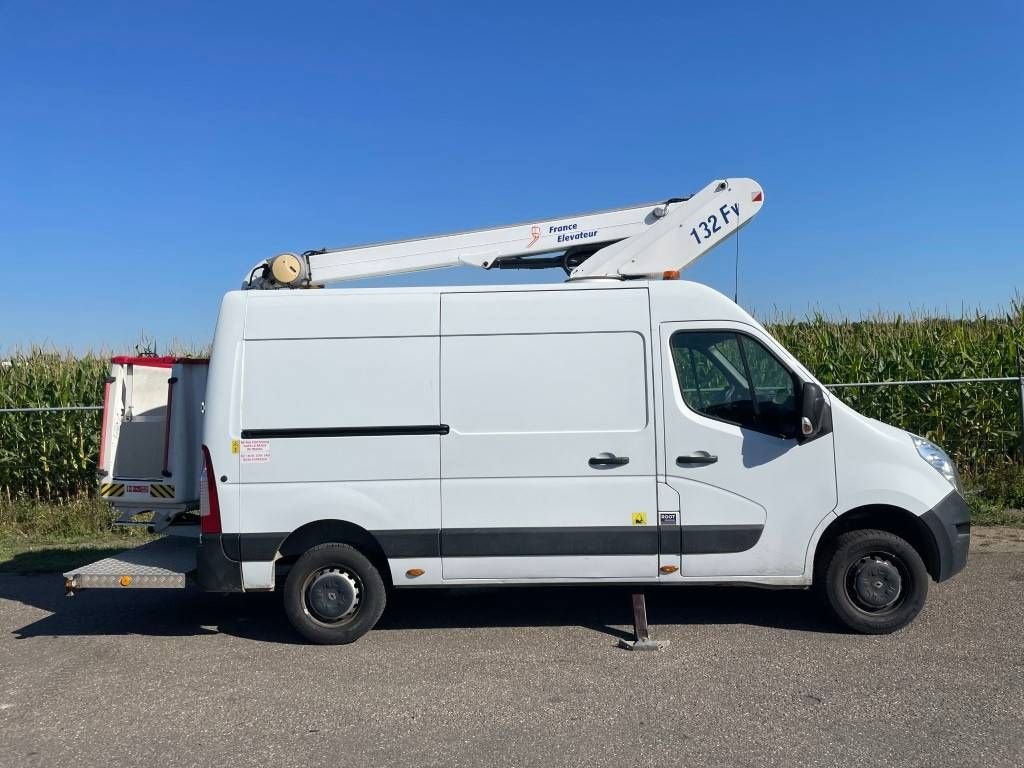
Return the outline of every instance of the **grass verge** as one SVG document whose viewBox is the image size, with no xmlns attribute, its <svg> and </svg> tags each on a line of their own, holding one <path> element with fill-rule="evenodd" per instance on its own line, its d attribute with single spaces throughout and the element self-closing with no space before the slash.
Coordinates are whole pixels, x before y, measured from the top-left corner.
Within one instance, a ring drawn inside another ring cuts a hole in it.
<svg viewBox="0 0 1024 768">
<path fill-rule="evenodd" d="M 972 514 L 972 526 L 1003 526 L 1024 529 L 1024 510 L 1007 508 L 979 499 L 970 499 Z"/>
<path fill-rule="evenodd" d="M 20 574 L 52 572 L 60 573 L 113 555 L 146 542 L 152 538 L 144 535 L 125 535 L 113 532 L 106 536 L 82 538 L 72 540 L 37 536 L 19 537 L 0 535 L 0 573 L 16 573 Z"/>
<path fill-rule="evenodd" d="M 0 573 L 62 572 L 139 545 L 155 538 L 139 529 L 114 528 L 112 524 L 116 516 L 107 503 L 92 499 L 78 499 L 60 504 L 54 504 L 25 501 L 0 502 Z"/>
</svg>

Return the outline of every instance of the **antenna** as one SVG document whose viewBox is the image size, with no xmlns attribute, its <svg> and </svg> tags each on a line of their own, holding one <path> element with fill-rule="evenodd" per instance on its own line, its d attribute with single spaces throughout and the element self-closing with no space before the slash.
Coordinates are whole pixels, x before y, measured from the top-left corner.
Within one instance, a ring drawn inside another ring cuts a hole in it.
<svg viewBox="0 0 1024 768">
<path fill-rule="evenodd" d="M 738 230 L 735 235 L 736 240 L 735 255 L 734 278 L 734 303 L 738 304 L 738 281 L 739 267 L 740 245 L 740 234 Z"/>
</svg>

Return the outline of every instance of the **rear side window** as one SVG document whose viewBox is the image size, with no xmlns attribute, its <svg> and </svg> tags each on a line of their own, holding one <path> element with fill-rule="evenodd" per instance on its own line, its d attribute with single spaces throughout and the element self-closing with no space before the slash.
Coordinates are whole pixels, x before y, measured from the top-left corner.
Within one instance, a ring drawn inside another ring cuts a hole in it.
<svg viewBox="0 0 1024 768">
<path fill-rule="evenodd" d="M 759 342 L 746 335 L 729 331 L 678 331 L 670 338 L 670 345 L 682 398 L 691 409 L 708 417 L 789 439 L 796 436 L 799 416 L 798 404 L 800 387 L 799 379 Z"/>
</svg>

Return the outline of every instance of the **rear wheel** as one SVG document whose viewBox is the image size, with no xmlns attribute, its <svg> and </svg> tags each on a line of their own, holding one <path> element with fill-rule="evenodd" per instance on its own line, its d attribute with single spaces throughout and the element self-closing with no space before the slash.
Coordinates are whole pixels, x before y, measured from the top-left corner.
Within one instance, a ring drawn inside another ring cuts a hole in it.
<svg viewBox="0 0 1024 768">
<path fill-rule="evenodd" d="M 820 584 L 827 602 L 839 620 L 849 628 L 865 634 L 881 634 L 890 633 L 906 626 L 917 616 L 926 601 L 929 577 L 921 556 L 907 541 L 892 533 L 879 530 L 857 530 L 840 535 L 820 573 Z"/>
<path fill-rule="evenodd" d="M 386 604 L 386 592 L 380 573 L 362 553 L 350 545 L 338 543 L 325 543 L 309 549 L 294 563 L 285 582 L 284 603 L 286 613 L 293 627 L 308 640 L 320 644 L 344 644 L 353 642 L 370 630 L 380 618 Z"/>
</svg>

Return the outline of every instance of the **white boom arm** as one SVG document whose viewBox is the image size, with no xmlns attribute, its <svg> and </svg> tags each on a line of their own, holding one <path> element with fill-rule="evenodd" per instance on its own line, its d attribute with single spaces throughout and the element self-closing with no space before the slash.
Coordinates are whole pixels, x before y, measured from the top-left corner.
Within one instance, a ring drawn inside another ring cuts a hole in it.
<svg viewBox="0 0 1024 768">
<path fill-rule="evenodd" d="M 563 266 L 572 280 L 594 278 L 662 277 L 665 272 L 683 270 L 749 221 L 761 208 L 764 191 L 750 178 L 714 181 L 692 197 L 516 225 L 331 250 L 280 254 L 254 267 L 242 288 L 303 287 L 319 283 L 461 265 L 474 265 L 485 269 L 514 267 L 521 268 Z M 540 254 L 565 253 L 562 258 L 536 259 Z"/>
<path fill-rule="evenodd" d="M 690 266 L 709 251 L 743 226 L 760 210 L 764 197 L 762 188 L 750 178 L 714 181 L 684 202 L 669 206 L 668 212 L 657 223 L 634 236 L 601 249 L 571 272 L 570 279 L 619 277 L 624 278 L 637 277 L 660 278 L 667 272 L 678 272 Z"/>
</svg>

